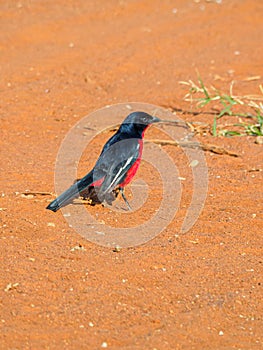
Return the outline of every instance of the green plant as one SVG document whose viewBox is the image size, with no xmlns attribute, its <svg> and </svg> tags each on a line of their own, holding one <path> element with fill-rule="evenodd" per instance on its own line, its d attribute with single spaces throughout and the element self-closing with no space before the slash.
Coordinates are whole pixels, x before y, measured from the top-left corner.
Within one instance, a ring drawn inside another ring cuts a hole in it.
<svg viewBox="0 0 263 350">
<path fill-rule="evenodd" d="M 216 101 L 218 112 L 210 111 L 208 114 L 214 115 L 212 126 L 212 132 L 213 136 L 240 136 L 244 135 L 263 136 L 263 103 L 259 101 L 263 101 L 263 88 L 261 84 L 259 87 L 262 95 L 254 96 L 256 95 L 238 96 L 234 96 L 233 89 L 234 82 L 231 83 L 229 94 L 223 93 L 214 87 L 212 86 L 208 89 L 204 83 L 199 75 L 197 84 L 192 81 L 192 80 L 180 82 L 182 84 L 188 86 L 188 92 L 183 99 L 191 103 L 195 102 L 198 108 L 203 108 L 208 105 L 213 105 Z M 224 125 L 218 125 L 218 120 L 224 116 L 231 116 L 239 118 L 239 122 L 228 125 L 235 128 L 233 130 L 225 129 Z M 245 110 L 244 114 L 235 109 L 238 105 L 241 110 Z"/>
</svg>

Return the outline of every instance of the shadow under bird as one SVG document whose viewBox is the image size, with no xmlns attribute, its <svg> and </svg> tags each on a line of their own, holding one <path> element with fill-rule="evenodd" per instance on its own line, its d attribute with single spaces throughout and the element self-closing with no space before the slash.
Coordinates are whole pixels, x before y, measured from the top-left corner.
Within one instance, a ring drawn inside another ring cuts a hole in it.
<svg viewBox="0 0 263 350">
<path fill-rule="evenodd" d="M 93 204 L 105 202 L 111 204 L 120 192 L 129 210 L 132 210 L 124 193 L 124 187 L 131 182 L 137 171 L 140 164 L 142 154 L 144 133 L 148 127 L 152 124 L 165 121 L 144 112 L 133 112 L 127 116 L 114 135 L 106 142 L 98 159 L 93 169 L 86 175 L 75 183 L 47 206 L 46 208 L 55 212 L 61 208 L 69 204 L 80 195 L 91 200 Z M 177 120 L 171 122 L 178 124 Z"/>
</svg>

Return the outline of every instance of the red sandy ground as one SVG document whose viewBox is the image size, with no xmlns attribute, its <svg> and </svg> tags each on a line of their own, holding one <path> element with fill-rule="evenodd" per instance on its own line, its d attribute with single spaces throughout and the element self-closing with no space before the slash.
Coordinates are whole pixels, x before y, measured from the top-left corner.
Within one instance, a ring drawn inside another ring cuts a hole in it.
<svg viewBox="0 0 263 350">
<path fill-rule="evenodd" d="M 193 229 L 180 236 L 179 231 L 185 212 L 184 206 L 192 192 L 184 184 L 184 194 L 175 220 L 156 238 L 144 245 L 115 252 L 111 249 L 90 243 L 69 227 L 61 213 L 48 212 L 44 209 L 52 197 L 38 196 L 26 198 L 20 195 L 25 190 L 54 192 L 54 166 L 59 147 L 68 130 L 85 115 L 97 109 L 116 102 L 137 101 L 181 108 L 190 108 L 182 99 L 187 90 L 177 82 L 195 78 L 197 68 L 205 82 L 227 90 L 232 79 L 236 81 L 236 91 L 239 95 L 257 93 L 263 74 L 263 2 L 259 0 L 222 0 L 221 4 L 202 0 L 130 1 L 58 1 L 10 1 L 1 3 L 0 59 L 1 79 L 0 83 L 1 101 L 1 214 L 0 349 L 99 349 L 103 346 L 112 349 L 263 349 L 263 316 L 262 183 L 262 172 L 252 169 L 262 169 L 262 145 L 254 144 L 254 137 L 228 138 L 199 137 L 201 142 L 216 144 L 239 154 L 238 158 L 206 152 L 209 174 L 208 196 L 201 214 Z M 186 120 L 200 120 L 212 123 L 212 115 L 193 116 L 188 115 Z M 147 168 L 143 163 L 138 176 L 147 179 Z M 180 164 L 180 176 L 187 176 L 187 164 Z M 163 146 L 176 156 L 179 149 L 171 146 Z M 91 164 L 82 165 L 81 175 L 85 174 Z M 250 76 L 261 76 L 261 80 L 245 81 Z M 89 209 L 103 214 L 106 209 L 97 207 Z M 98 153 L 102 142 L 96 142 L 94 148 Z M 83 246 L 85 250 L 70 250 L 77 245 Z M 154 131 L 150 130 L 146 133 L 149 138 Z"/>
</svg>

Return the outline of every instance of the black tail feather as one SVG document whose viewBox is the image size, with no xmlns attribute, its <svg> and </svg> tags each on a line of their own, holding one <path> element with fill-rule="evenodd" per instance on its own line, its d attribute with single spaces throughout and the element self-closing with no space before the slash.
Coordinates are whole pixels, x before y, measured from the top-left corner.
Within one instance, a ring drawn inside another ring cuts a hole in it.
<svg viewBox="0 0 263 350">
<path fill-rule="evenodd" d="M 68 189 L 59 196 L 46 207 L 46 209 L 56 212 L 56 211 L 72 202 L 72 200 L 78 197 L 80 193 L 93 183 L 93 171 L 89 173 L 84 177 L 75 183 Z"/>
</svg>

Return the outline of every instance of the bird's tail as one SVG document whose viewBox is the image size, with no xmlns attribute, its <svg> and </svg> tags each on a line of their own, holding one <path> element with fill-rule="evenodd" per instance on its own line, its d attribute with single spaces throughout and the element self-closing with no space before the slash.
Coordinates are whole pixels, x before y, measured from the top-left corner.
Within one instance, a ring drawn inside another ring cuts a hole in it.
<svg viewBox="0 0 263 350">
<path fill-rule="evenodd" d="M 93 181 L 93 171 L 89 172 L 86 176 L 79 180 L 48 205 L 46 209 L 51 210 L 55 212 L 61 208 L 65 206 L 70 203 L 73 199 L 78 197 L 80 193 L 81 192 L 91 185 L 92 185 Z"/>
</svg>

